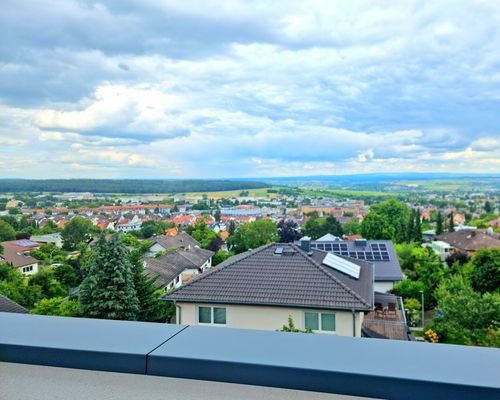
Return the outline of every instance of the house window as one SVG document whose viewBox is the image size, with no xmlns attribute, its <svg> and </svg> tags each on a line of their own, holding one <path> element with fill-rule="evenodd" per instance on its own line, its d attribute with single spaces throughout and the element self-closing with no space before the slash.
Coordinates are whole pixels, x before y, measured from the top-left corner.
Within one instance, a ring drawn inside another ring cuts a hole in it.
<svg viewBox="0 0 500 400">
<path fill-rule="evenodd" d="M 198 307 L 198 324 L 219 325 L 226 325 L 226 308 L 222 307 Z"/>
<path fill-rule="evenodd" d="M 33 266 L 29 266 L 27 267 L 23 267 L 22 269 L 23 273 L 32 271 L 33 270 Z"/>
<path fill-rule="evenodd" d="M 336 332 L 336 323 L 335 314 L 331 313 L 307 312 L 305 312 L 305 328 L 313 331 Z"/>
</svg>

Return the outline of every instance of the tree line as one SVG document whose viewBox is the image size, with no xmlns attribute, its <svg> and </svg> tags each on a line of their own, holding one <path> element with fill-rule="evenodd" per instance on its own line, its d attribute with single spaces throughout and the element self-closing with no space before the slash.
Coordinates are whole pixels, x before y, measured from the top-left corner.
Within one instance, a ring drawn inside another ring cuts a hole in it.
<svg viewBox="0 0 500 400">
<path fill-rule="evenodd" d="M 250 189 L 265 188 L 271 186 L 266 183 L 255 181 L 219 180 L 139 180 L 85 179 L 57 179 L 43 180 L 16 179 L 12 180 L 0 180 L 0 192 L 83 192 L 106 193 L 174 193 L 197 192 L 224 191 Z"/>
</svg>

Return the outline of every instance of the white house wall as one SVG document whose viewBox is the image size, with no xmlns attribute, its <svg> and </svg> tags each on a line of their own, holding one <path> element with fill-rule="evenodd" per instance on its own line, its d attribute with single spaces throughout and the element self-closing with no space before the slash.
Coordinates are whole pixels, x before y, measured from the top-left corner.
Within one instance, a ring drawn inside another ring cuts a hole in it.
<svg viewBox="0 0 500 400">
<path fill-rule="evenodd" d="M 301 329 L 305 328 L 304 312 L 330 312 L 336 314 L 336 334 L 340 336 L 353 336 L 353 329 L 352 312 L 348 311 L 304 309 L 283 307 L 252 306 L 205 304 L 200 304 L 201 306 L 226 307 L 226 317 L 227 327 L 236 328 L 266 330 L 275 331 L 281 329 L 283 325 L 287 325 L 289 315 L 292 317 L 295 327 Z M 177 302 L 177 324 L 198 325 L 197 316 L 198 305 L 189 303 L 183 303 Z M 361 326 L 363 319 L 363 313 L 355 312 L 356 336 L 361 337 Z M 179 319 L 179 306 L 181 310 Z"/>
</svg>

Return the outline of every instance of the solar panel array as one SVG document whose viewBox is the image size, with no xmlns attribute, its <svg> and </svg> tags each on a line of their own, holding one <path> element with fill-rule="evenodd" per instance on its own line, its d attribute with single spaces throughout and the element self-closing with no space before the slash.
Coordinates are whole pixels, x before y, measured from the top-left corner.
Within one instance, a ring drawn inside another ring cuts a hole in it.
<svg viewBox="0 0 500 400">
<path fill-rule="evenodd" d="M 345 243 L 317 243 L 311 242 L 311 249 L 323 250 L 338 255 L 350 257 L 363 260 L 373 261 L 377 262 L 378 261 L 383 262 L 390 261 L 389 253 L 386 244 L 382 243 L 369 243 L 368 249 L 364 248 L 364 250 L 359 250 L 354 246 L 349 246 Z"/>
<path fill-rule="evenodd" d="M 348 275 L 356 279 L 359 279 L 360 271 L 361 267 L 358 265 L 341 258 L 331 253 L 330 253 L 323 259 L 323 264 L 329 267 L 339 271 Z"/>
</svg>

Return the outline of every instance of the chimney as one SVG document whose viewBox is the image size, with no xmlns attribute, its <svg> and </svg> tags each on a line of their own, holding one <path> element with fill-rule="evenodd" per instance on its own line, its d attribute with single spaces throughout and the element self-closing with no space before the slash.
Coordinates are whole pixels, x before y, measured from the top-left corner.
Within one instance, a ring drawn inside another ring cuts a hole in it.
<svg viewBox="0 0 500 400">
<path fill-rule="evenodd" d="M 307 236 L 300 238 L 300 249 L 307 253 L 310 252 L 310 246 L 311 238 Z"/>
</svg>

